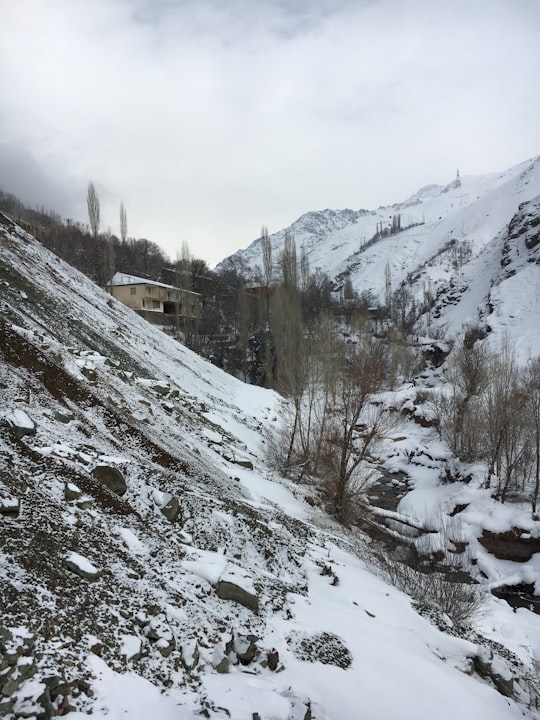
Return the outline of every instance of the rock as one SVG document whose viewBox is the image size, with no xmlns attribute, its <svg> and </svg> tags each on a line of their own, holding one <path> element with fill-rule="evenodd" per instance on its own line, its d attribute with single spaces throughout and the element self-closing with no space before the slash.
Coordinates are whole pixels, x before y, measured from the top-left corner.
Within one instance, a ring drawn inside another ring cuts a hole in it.
<svg viewBox="0 0 540 720">
<path fill-rule="evenodd" d="M 259 606 L 259 600 L 251 578 L 241 568 L 228 564 L 217 583 L 216 592 L 220 599 L 229 600 L 236 602 L 257 613 Z"/>
<path fill-rule="evenodd" d="M 84 496 L 78 499 L 76 503 L 77 507 L 83 510 L 88 510 L 92 508 L 94 504 L 94 502 L 93 498 L 87 495 Z"/>
<path fill-rule="evenodd" d="M 120 635 L 121 645 L 121 653 L 128 661 L 131 660 L 137 661 L 141 658 L 142 644 L 141 639 L 135 635 Z"/>
<path fill-rule="evenodd" d="M 18 498 L 8 497 L 0 498 L 0 515 L 3 515 L 17 517 L 20 511 L 20 501 Z"/>
<path fill-rule="evenodd" d="M 0 625 L 0 651 L 4 653 L 6 644 L 13 641 L 13 635 L 9 629 L 5 628 Z"/>
<path fill-rule="evenodd" d="M 168 657 L 176 647 L 175 637 L 167 620 L 167 618 L 161 613 L 155 615 L 147 624 L 144 630 L 146 636 L 155 646 L 159 651 L 163 657 Z M 150 607 L 149 614 L 152 614 Z"/>
<path fill-rule="evenodd" d="M 199 661 L 200 655 L 199 646 L 197 640 L 185 642 L 181 647 L 181 661 L 183 666 L 186 671 L 190 672 L 195 669 Z"/>
<path fill-rule="evenodd" d="M 510 530 L 501 533 L 497 533 L 484 530 L 482 535 L 479 540 L 489 553 L 500 559 L 509 560 L 516 562 L 526 562 L 531 559 L 533 554 L 540 552 L 540 538 L 532 537 L 523 530 L 514 527 Z"/>
<path fill-rule="evenodd" d="M 80 370 L 81 374 L 85 376 L 90 382 L 96 382 L 97 380 L 97 374 L 95 368 L 94 368 L 90 366 L 83 366 Z"/>
<path fill-rule="evenodd" d="M 252 634 L 246 635 L 236 634 L 234 638 L 234 650 L 239 661 L 243 665 L 247 665 L 252 662 L 259 653 L 257 645 L 258 637 Z"/>
<path fill-rule="evenodd" d="M 268 667 L 271 671 L 275 672 L 277 670 L 279 663 L 279 655 L 278 651 L 273 648 L 272 650 L 267 653 L 267 661 Z"/>
<path fill-rule="evenodd" d="M 10 698 L 0 698 L 0 717 L 6 717 L 13 713 L 13 700 Z"/>
<path fill-rule="evenodd" d="M 65 561 L 68 568 L 75 574 L 84 579 L 91 581 L 95 580 L 100 577 L 101 573 L 87 558 L 75 552 L 71 552 L 68 556 Z"/>
<path fill-rule="evenodd" d="M 6 419 L 8 423 L 12 428 L 19 439 L 27 435 L 34 435 L 36 431 L 36 423 L 29 417 L 27 413 L 19 409 L 15 409 L 6 416 Z"/>
<path fill-rule="evenodd" d="M 32 657 L 23 657 L 18 660 L 16 668 L 17 673 L 19 678 L 23 681 L 27 680 L 34 676 L 37 671 L 37 667 Z"/>
<path fill-rule="evenodd" d="M 94 478 L 114 493 L 121 496 L 127 491 L 127 485 L 123 475 L 119 469 L 113 466 L 103 464 L 99 464 L 94 468 L 93 473 Z"/>
<path fill-rule="evenodd" d="M 512 671 L 505 662 L 499 655 L 495 655 L 491 649 L 484 647 L 479 647 L 476 655 L 473 659 L 474 668 L 480 676 L 491 680 L 499 693 L 507 697 L 512 697 L 514 692 L 514 683 Z"/>
<path fill-rule="evenodd" d="M 77 499 L 81 497 L 82 491 L 74 484 L 69 482 L 64 485 L 64 497 L 66 501 L 72 501 Z"/>
<path fill-rule="evenodd" d="M 164 506 L 160 508 L 161 512 L 166 518 L 170 523 L 175 523 L 180 513 L 180 505 L 178 500 L 175 496 L 171 496 L 168 502 Z"/>
<path fill-rule="evenodd" d="M 53 418 L 57 421 L 66 424 L 73 420 L 74 420 L 75 416 L 73 412 L 66 410 L 61 411 L 55 411 Z"/>
<path fill-rule="evenodd" d="M 221 645 L 218 645 L 215 649 L 212 658 L 212 664 L 217 673 L 224 674 L 229 673 L 230 667 L 230 661 Z"/>
<path fill-rule="evenodd" d="M 39 681 L 33 680 L 28 680 L 20 689 L 17 693 L 13 708 L 14 714 L 19 718 L 37 718 L 40 720 L 47 720 L 54 716 L 55 712 L 51 702 L 49 691 L 45 684 Z"/>
<path fill-rule="evenodd" d="M 92 643 L 89 648 L 92 653 L 100 657 L 102 653 L 103 649 L 103 644 L 99 641 Z"/>
<path fill-rule="evenodd" d="M 253 470 L 253 464 L 250 460 L 238 459 L 233 456 L 231 456 L 227 453 L 223 453 L 223 458 L 227 461 L 250 470 Z"/>
<path fill-rule="evenodd" d="M 233 460 L 232 462 L 235 464 L 250 470 L 254 470 L 253 464 L 251 461 L 247 460 Z"/>
<path fill-rule="evenodd" d="M 171 389 L 170 386 L 164 383 L 157 383 L 151 386 L 155 393 L 165 396 L 169 394 Z"/>
<path fill-rule="evenodd" d="M 48 688 L 50 693 L 52 694 L 59 690 L 60 686 L 64 684 L 65 681 L 60 676 L 54 675 L 42 677 L 41 682 Z"/>
<path fill-rule="evenodd" d="M 161 512 L 171 523 L 175 523 L 180 513 L 181 508 L 178 499 L 170 493 L 157 490 L 153 490 L 152 494 L 154 502 L 159 508 Z"/>
</svg>

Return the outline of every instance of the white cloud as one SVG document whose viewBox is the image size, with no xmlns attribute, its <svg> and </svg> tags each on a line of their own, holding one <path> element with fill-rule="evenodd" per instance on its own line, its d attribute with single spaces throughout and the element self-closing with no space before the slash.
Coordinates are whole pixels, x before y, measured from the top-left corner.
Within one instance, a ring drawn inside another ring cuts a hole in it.
<svg viewBox="0 0 540 720">
<path fill-rule="evenodd" d="M 36 166 L 66 189 L 61 212 L 84 219 L 86 184 L 92 177 L 101 195 L 104 223 L 117 228 L 119 199 L 126 201 L 130 233 L 157 241 L 173 256 L 185 238 L 195 253 L 214 262 L 252 240 L 264 222 L 273 231 L 293 221 L 302 212 L 323 207 L 370 207 L 402 199 L 422 184 L 447 181 L 459 166 L 466 174 L 502 169 L 539 152 L 540 101 L 534 87 L 540 58 L 540 7 L 536 0 L 434 3 L 427 0 L 358 2 L 199 1 L 85 0 L 18 0 L 4 14 L 0 60 L 0 81 L 3 91 L 0 119 L 1 138 L 12 148 L 31 156 Z M 42 203 L 36 181 L 29 179 L 30 202 Z M 10 192 L 10 177 L 0 168 L 0 185 Z M 74 189 L 80 188 L 80 203 L 74 201 Z"/>
</svg>

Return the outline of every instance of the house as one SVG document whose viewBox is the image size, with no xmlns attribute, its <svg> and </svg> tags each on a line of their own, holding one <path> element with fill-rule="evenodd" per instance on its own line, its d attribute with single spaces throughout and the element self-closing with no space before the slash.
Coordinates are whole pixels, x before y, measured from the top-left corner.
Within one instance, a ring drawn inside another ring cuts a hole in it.
<svg viewBox="0 0 540 720">
<path fill-rule="evenodd" d="M 201 313 L 202 299 L 200 294 L 170 285 L 120 272 L 116 272 L 107 287 L 111 295 L 135 311 L 149 321 L 158 324 L 191 328 L 197 326 Z"/>
</svg>

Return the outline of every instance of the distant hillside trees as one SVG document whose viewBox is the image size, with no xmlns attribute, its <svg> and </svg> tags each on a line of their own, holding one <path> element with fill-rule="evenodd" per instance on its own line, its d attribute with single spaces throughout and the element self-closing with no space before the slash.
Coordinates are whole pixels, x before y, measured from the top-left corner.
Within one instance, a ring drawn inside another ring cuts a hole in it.
<svg viewBox="0 0 540 720">
<path fill-rule="evenodd" d="M 469 345 L 466 337 L 464 343 L 455 352 L 448 371 L 449 392 L 435 399 L 442 435 L 454 453 L 463 460 L 471 462 L 482 460 L 486 463 L 486 488 L 493 489 L 498 499 L 503 503 L 511 496 L 528 497 L 536 514 L 540 482 L 540 358 L 534 359 L 524 368 L 518 366 L 507 342 L 500 351 L 488 351 L 478 342 Z"/>
</svg>

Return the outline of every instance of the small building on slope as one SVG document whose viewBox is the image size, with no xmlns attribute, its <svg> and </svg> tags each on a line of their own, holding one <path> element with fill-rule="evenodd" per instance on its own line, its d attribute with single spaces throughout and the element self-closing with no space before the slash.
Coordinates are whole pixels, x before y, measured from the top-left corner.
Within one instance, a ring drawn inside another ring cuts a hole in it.
<svg viewBox="0 0 540 720">
<path fill-rule="evenodd" d="M 163 283 L 119 272 L 116 272 L 107 288 L 111 295 L 152 323 L 185 329 L 192 329 L 197 326 L 201 313 L 202 299 L 200 294 Z"/>
</svg>

